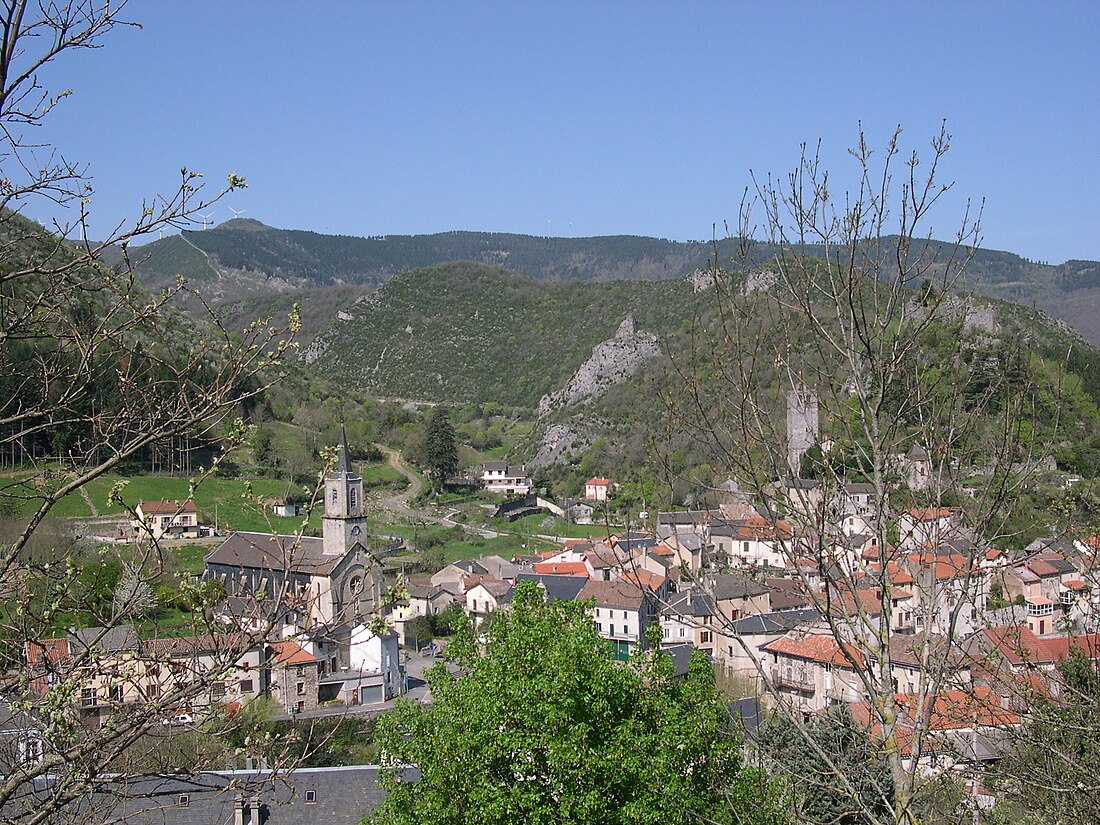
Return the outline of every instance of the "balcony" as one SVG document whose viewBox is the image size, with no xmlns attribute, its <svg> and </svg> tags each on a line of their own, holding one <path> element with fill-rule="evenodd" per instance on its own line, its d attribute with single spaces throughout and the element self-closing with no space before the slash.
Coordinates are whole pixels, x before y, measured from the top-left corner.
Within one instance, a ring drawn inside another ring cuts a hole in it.
<svg viewBox="0 0 1100 825">
<path fill-rule="evenodd" d="M 817 691 L 815 681 L 809 673 L 793 671 L 789 673 L 781 669 L 773 669 L 771 673 L 772 682 L 777 688 L 812 695 Z"/>
<path fill-rule="evenodd" d="M 1027 600 L 1027 612 L 1029 617 L 1045 617 L 1052 616 L 1054 612 L 1054 601 L 1042 597 Z"/>
</svg>

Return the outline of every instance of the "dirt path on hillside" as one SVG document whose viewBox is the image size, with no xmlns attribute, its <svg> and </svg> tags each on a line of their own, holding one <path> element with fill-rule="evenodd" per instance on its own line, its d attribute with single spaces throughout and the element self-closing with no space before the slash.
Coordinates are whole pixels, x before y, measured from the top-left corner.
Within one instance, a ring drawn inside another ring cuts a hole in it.
<svg viewBox="0 0 1100 825">
<path fill-rule="evenodd" d="M 421 478 L 407 465 L 401 459 L 400 452 L 380 444 L 375 444 L 379 449 L 387 455 L 389 465 L 407 479 L 409 483 L 406 489 L 400 493 L 383 499 L 383 506 L 408 518 L 422 518 L 430 520 L 434 520 L 430 515 L 421 511 L 414 510 L 408 506 L 408 502 L 418 496 L 423 485 Z"/>
<path fill-rule="evenodd" d="M 474 532 L 485 538 L 494 538 L 502 534 L 487 528 L 460 523 L 445 515 L 411 508 L 408 503 L 419 495 L 423 487 L 423 480 L 402 460 L 399 452 L 380 444 L 375 445 L 387 455 L 389 464 L 409 481 L 407 489 L 401 493 L 383 499 L 382 503 L 384 507 L 404 517 L 453 527 L 458 526 L 467 531 Z"/>
<path fill-rule="evenodd" d="M 86 486 L 80 486 L 79 492 L 89 509 L 92 518 L 99 518 L 101 515 L 92 498 Z"/>
</svg>

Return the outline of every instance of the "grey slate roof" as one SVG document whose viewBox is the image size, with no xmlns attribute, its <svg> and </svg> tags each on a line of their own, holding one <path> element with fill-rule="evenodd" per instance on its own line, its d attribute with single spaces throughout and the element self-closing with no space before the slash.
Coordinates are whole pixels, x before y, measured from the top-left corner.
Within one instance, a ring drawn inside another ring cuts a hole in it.
<svg viewBox="0 0 1100 825">
<path fill-rule="evenodd" d="M 816 621 L 821 618 L 821 612 L 814 608 L 800 609 L 781 611 L 745 617 L 732 623 L 731 628 L 734 632 L 740 635 L 750 635 L 783 634 L 790 630 L 807 623 Z"/>
<path fill-rule="evenodd" d="M 707 590 L 713 595 L 714 599 L 720 601 L 732 599 L 750 598 L 768 593 L 769 589 L 765 585 L 742 576 L 730 574 L 707 577 Z"/>
<path fill-rule="evenodd" d="M 662 615 L 668 615 L 700 617 L 714 616 L 715 612 L 714 600 L 706 593 L 689 590 L 670 595 L 666 600 L 661 610 Z"/>
<path fill-rule="evenodd" d="M 687 675 L 689 668 L 691 655 L 694 649 L 693 645 L 689 643 L 680 643 L 661 647 L 661 652 L 669 657 L 673 666 L 673 675 L 677 677 L 682 677 Z"/>
<path fill-rule="evenodd" d="M 322 538 L 289 536 L 255 532 L 236 532 L 229 536 L 214 550 L 206 556 L 205 563 L 264 570 L 286 570 L 314 575 L 326 575 L 331 573 L 344 555 L 324 555 Z"/>
<path fill-rule="evenodd" d="M 341 423 L 340 432 L 340 438 L 338 448 L 336 471 L 338 473 L 351 473 L 351 468 L 349 458 L 349 453 L 346 436 L 345 426 Z"/>
<path fill-rule="evenodd" d="M 108 628 L 101 627 L 71 628 L 68 631 L 70 642 L 76 649 L 74 653 L 89 649 L 105 652 L 113 652 L 123 650 L 136 650 L 140 644 L 134 626 L 126 624 Z"/>
<path fill-rule="evenodd" d="M 520 573 L 516 581 L 536 581 L 543 587 L 548 601 L 575 601 L 582 587 L 587 583 L 588 579 L 578 576 L 571 576 L 544 574 L 526 574 Z"/>
<path fill-rule="evenodd" d="M 234 809 L 243 802 L 245 823 L 250 819 L 249 801 L 254 795 L 259 802 L 263 825 L 356 825 L 380 806 L 386 796 L 378 781 L 379 766 L 351 766 L 347 767 L 301 769 L 273 776 L 270 771 L 228 771 L 191 774 L 105 777 L 93 792 L 72 809 L 45 820 L 56 825 L 77 821 L 124 822 L 128 825 L 213 825 L 234 822 Z M 13 818 L 38 809 L 61 777 L 51 777 L 34 787 L 28 785 L 3 807 L 2 816 Z M 312 792 L 312 802 L 306 802 L 307 792 Z M 415 779 L 415 772 L 410 771 L 409 780 Z"/>
<path fill-rule="evenodd" d="M 668 525 L 673 526 L 678 525 L 687 526 L 704 523 L 711 517 L 710 511 L 704 510 L 697 510 L 695 511 L 681 511 L 659 512 L 657 522 L 661 526 Z"/>
</svg>

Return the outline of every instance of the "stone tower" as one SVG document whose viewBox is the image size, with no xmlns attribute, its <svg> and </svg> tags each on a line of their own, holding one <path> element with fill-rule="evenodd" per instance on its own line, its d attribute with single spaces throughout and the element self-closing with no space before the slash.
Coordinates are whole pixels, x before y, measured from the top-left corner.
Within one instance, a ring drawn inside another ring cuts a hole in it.
<svg viewBox="0 0 1100 825">
<path fill-rule="evenodd" d="M 787 435 L 788 463 L 793 476 L 798 477 L 802 457 L 808 449 L 818 443 L 819 435 L 819 416 L 817 392 L 801 384 L 787 393 Z"/>
<path fill-rule="evenodd" d="M 325 555 L 342 555 L 357 542 L 364 541 L 365 520 L 363 514 L 363 479 L 352 471 L 344 426 L 341 426 L 336 468 L 325 477 L 323 529 L 323 551 Z"/>
</svg>

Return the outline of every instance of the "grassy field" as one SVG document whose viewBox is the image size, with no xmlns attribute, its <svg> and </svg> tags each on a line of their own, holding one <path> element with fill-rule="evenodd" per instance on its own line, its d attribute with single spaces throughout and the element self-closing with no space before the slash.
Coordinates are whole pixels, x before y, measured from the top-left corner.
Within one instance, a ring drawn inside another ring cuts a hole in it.
<svg viewBox="0 0 1100 825">
<path fill-rule="evenodd" d="M 286 482 L 273 479 L 226 479 L 214 477 L 202 481 L 195 490 L 194 496 L 201 524 L 213 526 L 216 522 L 220 531 L 245 530 L 290 532 L 300 528 L 302 517 L 277 517 L 262 505 L 265 500 L 282 496 L 288 489 Z M 186 499 L 189 492 L 189 479 L 166 476 L 142 476 L 126 478 L 106 476 L 91 481 L 84 489 L 96 512 L 92 510 L 84 496 L 77 492 L 63 498 L 50 513 L 55 516 L 87 518 L 95 516 L 127 518 L 126 511 L 118 502 L 108 502 L 111 490 L 122 482 L 120 498 L 132 508 L 141 501 Z M 22 514 L 30 514 L 40 505 L 41 499 L 29 485 L 9 477 L 0 481 L 8 494 L 23 497 L 16 511 Z M 320 512 L 309 521 L 311 526 L 320 526 Z"/>
</svg>

